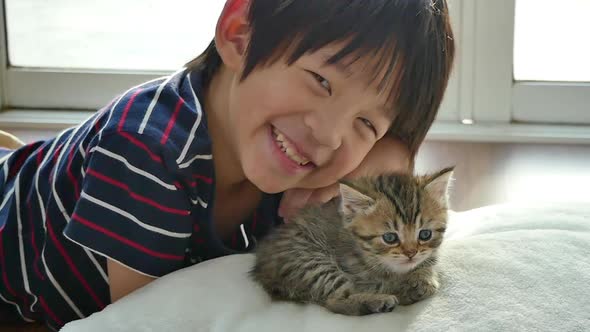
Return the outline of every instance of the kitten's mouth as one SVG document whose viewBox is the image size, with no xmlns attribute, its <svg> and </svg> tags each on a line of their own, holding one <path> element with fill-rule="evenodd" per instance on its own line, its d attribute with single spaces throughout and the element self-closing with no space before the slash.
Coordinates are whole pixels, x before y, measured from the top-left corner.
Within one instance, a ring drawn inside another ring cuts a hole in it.
<svg viewBox="0 0 590 332">
<path fill-rule="evenodd" d="M 397 259 L 384 259 L 383 262 L 388 268 L 394 272 L 399 273 L 406 273 L 410 271 L 418 265 L 419 261 L 415 259 L 407 259 L 403 260 Z"/>
</svg>

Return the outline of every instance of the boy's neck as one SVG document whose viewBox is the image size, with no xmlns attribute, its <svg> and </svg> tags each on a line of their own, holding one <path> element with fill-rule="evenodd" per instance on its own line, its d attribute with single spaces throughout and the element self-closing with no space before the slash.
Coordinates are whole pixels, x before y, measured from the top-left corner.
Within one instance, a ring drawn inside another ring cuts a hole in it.
<svg viewBox="0 0 590 332">
<path fill-rule="evenodd" d="M 236 146 L 228 134 L 231 130 L 228 126 L 229 112 L 228 97 L 234 75 L 222 65 L 211 80 L 205 92 L 205 106 L 208 126 L 212 144 L 212 150 L 215 173 L 215 203 L 213 210 L 216 231 L 221 238 L 227 240 L 235 230 L 254 210 L 258 205 L 262 196 L 261 191 L 246 178 L 237 155 Z"/>
</svg>

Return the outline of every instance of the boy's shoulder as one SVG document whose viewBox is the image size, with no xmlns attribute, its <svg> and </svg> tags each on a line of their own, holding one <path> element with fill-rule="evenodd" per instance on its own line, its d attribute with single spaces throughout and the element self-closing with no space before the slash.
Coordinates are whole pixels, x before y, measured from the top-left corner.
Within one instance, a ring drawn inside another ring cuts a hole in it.
<svg viewBox="0 0 590 332">
<path fill-rule="evenodd" d="M 154 144 L 162 146 L 163 150 L 181 155 L 202 154 L 210 153 L 210 139 L 206 124 L 206 119 L 198 96 L 201 94 L 200 73 L 196 72 L 188 72 L 183 69 L 169 76 L 158 78 L 131 88 L 116 98 L 108 105 L 98 112 L 96 127 L 101 127 L 100 134 L 103 138 L 120 132 L 130 136 L 144 144 Z"/>
</svg>

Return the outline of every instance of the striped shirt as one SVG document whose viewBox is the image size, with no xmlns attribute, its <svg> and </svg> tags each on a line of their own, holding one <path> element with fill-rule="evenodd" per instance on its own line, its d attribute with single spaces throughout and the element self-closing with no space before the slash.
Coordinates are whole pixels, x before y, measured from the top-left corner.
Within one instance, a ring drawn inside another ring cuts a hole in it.
<svg viewBox="0 0 590 332">
<path fill-rule="evenodd" d="M 106 264 L 107 257 L 145 275 L 158 277 L 204 260 L 253 249 L 256 238 L 264 235 L 279 219 L 276 214 L 279 196 L 265 194 L 257 210 L 226 243 L 215 234 L 212 218 L 215 179 L 210 138 L 204 113 L 199 97 L 202 90 L 200 73 L 183 70 L 170 76 L 155 80 L 130 89 L 78 126 L 64 131 L 52 139 L 30 144 L 18 150 L 0 152 L 0 300 L 12 307 L 24 321 L 45 321 L 51 329 L 58 329 L 67 322 L 85 317 L 111 303 Z"/>
</svg>

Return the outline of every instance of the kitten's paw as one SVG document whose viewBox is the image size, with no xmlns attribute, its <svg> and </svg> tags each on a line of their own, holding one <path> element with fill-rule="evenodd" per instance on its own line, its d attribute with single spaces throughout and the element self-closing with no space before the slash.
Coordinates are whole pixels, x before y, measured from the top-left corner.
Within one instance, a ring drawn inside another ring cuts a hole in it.
<svg viewBox="0 0 590 332">
<path fill-rule="evenodd" d="M 392 295 L 387 295 L 376 295 L 372 298 L 368 298 L 363 301 L 362 305 L 364 313 L 368 314 L 377 313 L 382 313 L 391 312 L 396 307 L 399 302 L 396 296 Z"/>
<path fill-rule="evenodd" d="M 330 310 L 336 313 L 347 315 L 357 316 L 370 315 L 368 314 L 391 312 L 396 307 L 399 302 L 396 296 L 388 294 L 358 293 L 357 294 L 353 294 L 346 298 L 331 298 L 326 301 L 325 306 Z"/>
<path fill-rule="evenodd" d="M 431 278 L 419 279 L 415 279 L 410 282 L 408 286 L 403 292 L 403 294 L 400 298 L 400 303 L 403 305 L 409 305 L 429 297 L 436 293 L 440 286 L 439 282 L 436 277 L 429 277 Z"/>
</svg>

